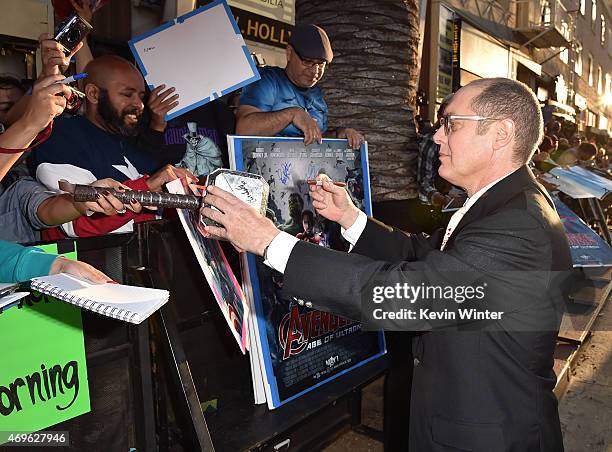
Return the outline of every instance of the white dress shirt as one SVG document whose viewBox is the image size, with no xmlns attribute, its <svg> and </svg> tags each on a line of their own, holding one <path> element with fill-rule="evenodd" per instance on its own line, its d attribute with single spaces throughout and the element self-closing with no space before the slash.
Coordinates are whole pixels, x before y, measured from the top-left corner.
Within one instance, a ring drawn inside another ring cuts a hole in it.
<svg viewBox="0 0 612 452">
<path fill-rule="evenodd" d="M 440 249 L 444 250 L 446 244 L 457 226 L 463 217 L 467 212 L 486 191 L 512 173 L 509 173 L 492 182 L 481 189 L 477 192 L 471 197 L 467 198 L 463 206 L 452 215 L 449 221 Z"/>
<path fill-rule="evenodd" d="M 285 232 L 281 231 L 272 241 L 268 247 L 267 254 L 267 259 L 264 263 L 271 268 L 279 272 L 284 273 L 288 261 L 293 248 L 299 239 Z M 463 207 L 454 214 L 449 223 L 441 249 L 443 250 L 446 242 L 461 219 L 469 209 L 486 191 L 512 173 L 513 171 L 487 185 L 480 190 L 471 197 L 467 199 Z M 351 249 L 357 243 L 367 224 L 367 217 L 365 213 L 359 211 L 359 215 L 353 225 L 346 230 L 342 229 L 342 236 L 351 244 Z M 449 229 L 452 225 L 452 228 L 449 234 Z M 452 218 L 456 218 L 455 222 Z"/>
</svg>

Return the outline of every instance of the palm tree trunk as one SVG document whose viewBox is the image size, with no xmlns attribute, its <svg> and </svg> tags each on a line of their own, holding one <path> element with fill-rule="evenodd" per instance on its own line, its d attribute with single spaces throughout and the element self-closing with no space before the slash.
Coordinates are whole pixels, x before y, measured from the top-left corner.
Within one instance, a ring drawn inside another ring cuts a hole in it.
<svg viewBox="0 0 612 452">
<path fill-rule="evenodd" d="M 419 34 L 418 25 L 418 1 L 413 0 L 296 0 L 296 23 L 314 23 L 324 28 L 329 35 L 334 52 L 334 59 L 321 82 L 329 108 L 329 122 L 331 127 L 352 127 L 364 133 L 368 142 L 373 201 L 402 200 L 416 197 L 415 171 L 418 151 L 414 121 L 416 86 L 419 69 L 417 51 Z"/>
</svg>

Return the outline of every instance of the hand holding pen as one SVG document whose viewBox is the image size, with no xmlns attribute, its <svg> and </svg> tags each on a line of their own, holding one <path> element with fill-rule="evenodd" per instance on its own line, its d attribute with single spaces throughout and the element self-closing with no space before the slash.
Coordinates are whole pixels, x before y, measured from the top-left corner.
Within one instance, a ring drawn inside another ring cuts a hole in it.
<svg viewBox="0 0 612 452">
<path fill-rule="evenodd" d="M 54 83 L 59 84 L 68 84 L 73 83 L 79 80 L 86 78 L 88 75 L 87 73 L 79 73 L 72 76 L 70 76 L 60 80 L 58 80 Z"/>
<path fill-rule="evenodd" d="M 29 129 L 32 129 L 34 136 L 40 131 L 44 129 L 54 118 L 62 113 L 66 107 L 67 99 L 71 97 L 72 93 L 67 85 L 55 83 L 65 77 L 59 75 L 52 75 L 38 80 L 34 85 L 30 98 L 20 119 L 25 124 L 27 124 Z"/>
<path fill-rule="evenodd" d="M 341 182 L 333 182 L 327 175 L 323 174 L 318 176 L 314 184 L 309 183 L 309 191 L 312 201 L 313 206 L 318 214 L 329 220 L 336 222 L 346 229 L 353 225 L 359 215 L 359 211 L 352 201 L 347 190 L 337 184 L 347 185 Z"/>
<path fill-rule="evenodd" d="M 55 84 L 62 84 L 67 86 L 71 90 L 73 94 L 81 98 L 85 97 L 84 93 L 74 87 L 69 85 L 70 83 L 74 83 L 87 77 L 89 75 L 86 73 L 79 73 L 72 76 L 56 81 Z"/>
</svg>

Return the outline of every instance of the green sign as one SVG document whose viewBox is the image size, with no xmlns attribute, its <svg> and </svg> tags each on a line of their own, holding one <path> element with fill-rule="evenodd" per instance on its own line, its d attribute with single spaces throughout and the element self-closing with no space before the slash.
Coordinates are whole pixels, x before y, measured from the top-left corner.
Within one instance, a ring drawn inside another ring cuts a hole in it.
<svg viewBox="0 0 612 452">
<path fill-rule="evenodd" d="M 10 432 L 30 433 L 46 428 L 90 411 L 90 403 L 81 314 L 80 308 L 37 293 L 33 293 L 25 299 L 21 308 L 13 307 L 0 314 L 0 343 L 2 348 L 0 370 L 0 444 L 6 442 Z M 57 252 L 57 245 L 48 245 L 41 248 L 48 252 Z M 63 256 L 76 259 L 76 250 Z"/>
</svg>

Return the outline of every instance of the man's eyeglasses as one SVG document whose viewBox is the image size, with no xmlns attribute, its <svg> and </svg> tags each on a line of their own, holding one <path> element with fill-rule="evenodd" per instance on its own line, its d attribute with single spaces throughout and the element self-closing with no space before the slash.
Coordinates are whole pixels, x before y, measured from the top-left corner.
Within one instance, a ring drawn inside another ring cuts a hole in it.
<svg viewBox="0 0 612 452">
<path fill-rule="evenodd" d="M 322 60 L 314 60 L 306 58 L 303 58 L 296 49 L 292 47 L 293 50 L 300 60 L 303 66 L 304 66 L 309 69 L 316 68 L 314 67 L 322 68 L 322 69 L 326 67 L 327 63 L 325 60 L 321 61 Z"/>
<path fill-rule="evenodd" d="M 456 115 L 450 114 L 448 115 L 443 115 L 440 119 L 440 124 L 443 128 L 446 136 L 450 135 L 452 129 L 453 121 L 458 120 L 484 121 L 495 121 L 499 118 L 485 117 L 477 115 Z"/>
</svg>

